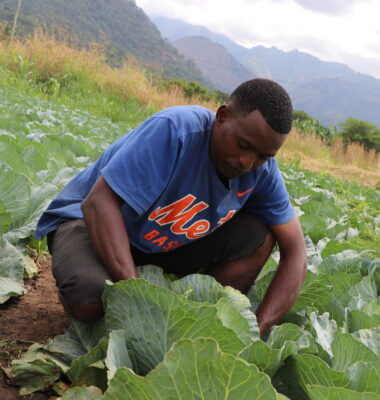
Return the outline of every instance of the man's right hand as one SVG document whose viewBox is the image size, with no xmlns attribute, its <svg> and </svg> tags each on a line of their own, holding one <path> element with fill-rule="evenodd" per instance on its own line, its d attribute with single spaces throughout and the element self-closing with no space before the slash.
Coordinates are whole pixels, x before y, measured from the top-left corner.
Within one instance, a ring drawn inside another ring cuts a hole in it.
<svg viewBox="0 0 380 400">
<path fill-rule="evenodd" d="M 98 256 L 114 281 L 125 280 L 134 277 L 138 277 L 135 265 L 131 254 L 129 240 L 120 208 L 123 203 L 123 201 L 110 187 L 102 176 L 100 176 L 90 192 L 82 203 L 81 207 L 84 217 L 84 221 Z"/>
</svg>

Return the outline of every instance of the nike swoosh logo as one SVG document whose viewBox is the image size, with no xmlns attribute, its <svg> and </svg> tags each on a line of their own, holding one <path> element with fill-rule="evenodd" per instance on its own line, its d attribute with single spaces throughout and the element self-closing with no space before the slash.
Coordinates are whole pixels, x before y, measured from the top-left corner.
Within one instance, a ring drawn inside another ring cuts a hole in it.
<svg viewBox="0 0 380 400">
<path fill-rule="evenodd" d="M 243 192 L 237 192 L 237 197 L 242 197 L 244 196 L 253 190 L 254 189 L 253 187 Z"/>
</svg>

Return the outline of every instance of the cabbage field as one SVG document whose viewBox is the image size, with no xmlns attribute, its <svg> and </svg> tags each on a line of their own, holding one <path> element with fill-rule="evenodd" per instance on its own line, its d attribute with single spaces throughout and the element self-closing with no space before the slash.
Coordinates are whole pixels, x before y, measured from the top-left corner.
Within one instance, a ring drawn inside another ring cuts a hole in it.
<svg viewBox="0 0 380 400">
<path fill-rule="evenodd" d="M 247 296 L 229 287 L 222 287 L 213 278 L 196 274 L 179 279 L 172 275 L 165 275 L 159 267 L 139 266 L 140 279 L 107 284 L 104 295 L 105 317 L 91 326 L 73 320 L 66 332 L 45 343 L 35 343 L 3 373 L 9 375 L 24 395 L 49 387 L 60 399 L 204 400 L 270 400 L 281 399 L 304 400 L 380 400 L 380 192 L 333 178 L 327 175 L 311 173 L 290 165 L 281 165 L 284 178 L 304 231 L 308 254 L 308 272 L 301 294 L 290 312 L 264 338 L 260 340 L 255 313 L 274 272 L 279 257 L 278 250 L 274 252 Z M 23 279 L 34 275 L 38 269 L 27 251 L 43 252 L 47 246 L 33 239 L 35 224 L 42 211 L 59 190 L 79 171 L 97 158 L 108 145 L 131 128 L 125 123 L 115 123 L 86 113 L 0 87 L 0 304 L 23 294 Z"/>
</svg>

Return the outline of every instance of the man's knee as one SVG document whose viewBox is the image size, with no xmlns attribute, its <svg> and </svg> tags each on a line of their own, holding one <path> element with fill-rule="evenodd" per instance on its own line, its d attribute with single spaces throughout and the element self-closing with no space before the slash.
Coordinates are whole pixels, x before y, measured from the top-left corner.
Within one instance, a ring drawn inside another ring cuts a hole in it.
<svg viewBox="0 0 380 400">
<path fill-rule="evenodd" d="M 104 312 L 103 308 L 102 303 L 80 304 L 69 304 L 65 302 L 62 296 L 60 296 L 60 300 L 66 312 L 73 318 L 86 323 L 90 323 L 94 322 L 103 316 Z"/>
<path fill-rule="evenodd" d="M 275 241 L 274 235 L 268 230 L 267 234 L 263 238 L 263 240 L 258 247 L 252 248 L 250 253 L 232 260 L 223 262 L 212 266 L 207 272 L 223 285 L 229 285 L 239 290 L 243 293 L 247 293 L 253 284 L 272 252 Z"/>
<path fill-rule="evenodd" d="M 229 239 L 230 247 L 229 251 L 230 253 L 229 258 L 235 259 L 249 256 L 253 254 L 260 254 L 267 255 L 267 259 L 272 251 L 275 243 L 275 239 L 268 226 L 263 223 L 258 217 L 248 214 L 240 214 L 235 222 L 235 227 L 232 227 L 230 233 L 233 234 L 233 238 Z"/>
<path fill-rule="evenodd" d="M 87 322 L 91 322 L 102 315 L 102 302 L 101 298 L 105 285 L 105 280 L 112 280 L 107 271 L 99 260 L 94 250 L 93 245 L 84 224 L 83 220 L 73 220 L 61 224 L 55 233 L 54 238 L 50 235 L 50 247 L 53 247 L 52 266 L 52 272 L 59 290 L 60 299 L 66 310 L 70 315 L 77 319 Z"/>
<path fill-rule="evenodd" d="M 59 286 L 59 298 L 67 313 L 74 318 L 84 322 L 93 322 L 103 315 L 103 310 L 101 297 L 105 286 L 105 280 L 103 281 L 94 276 L 84 276 L 81 274 L 75 274 L 65 279 Z"/>
</svg>

